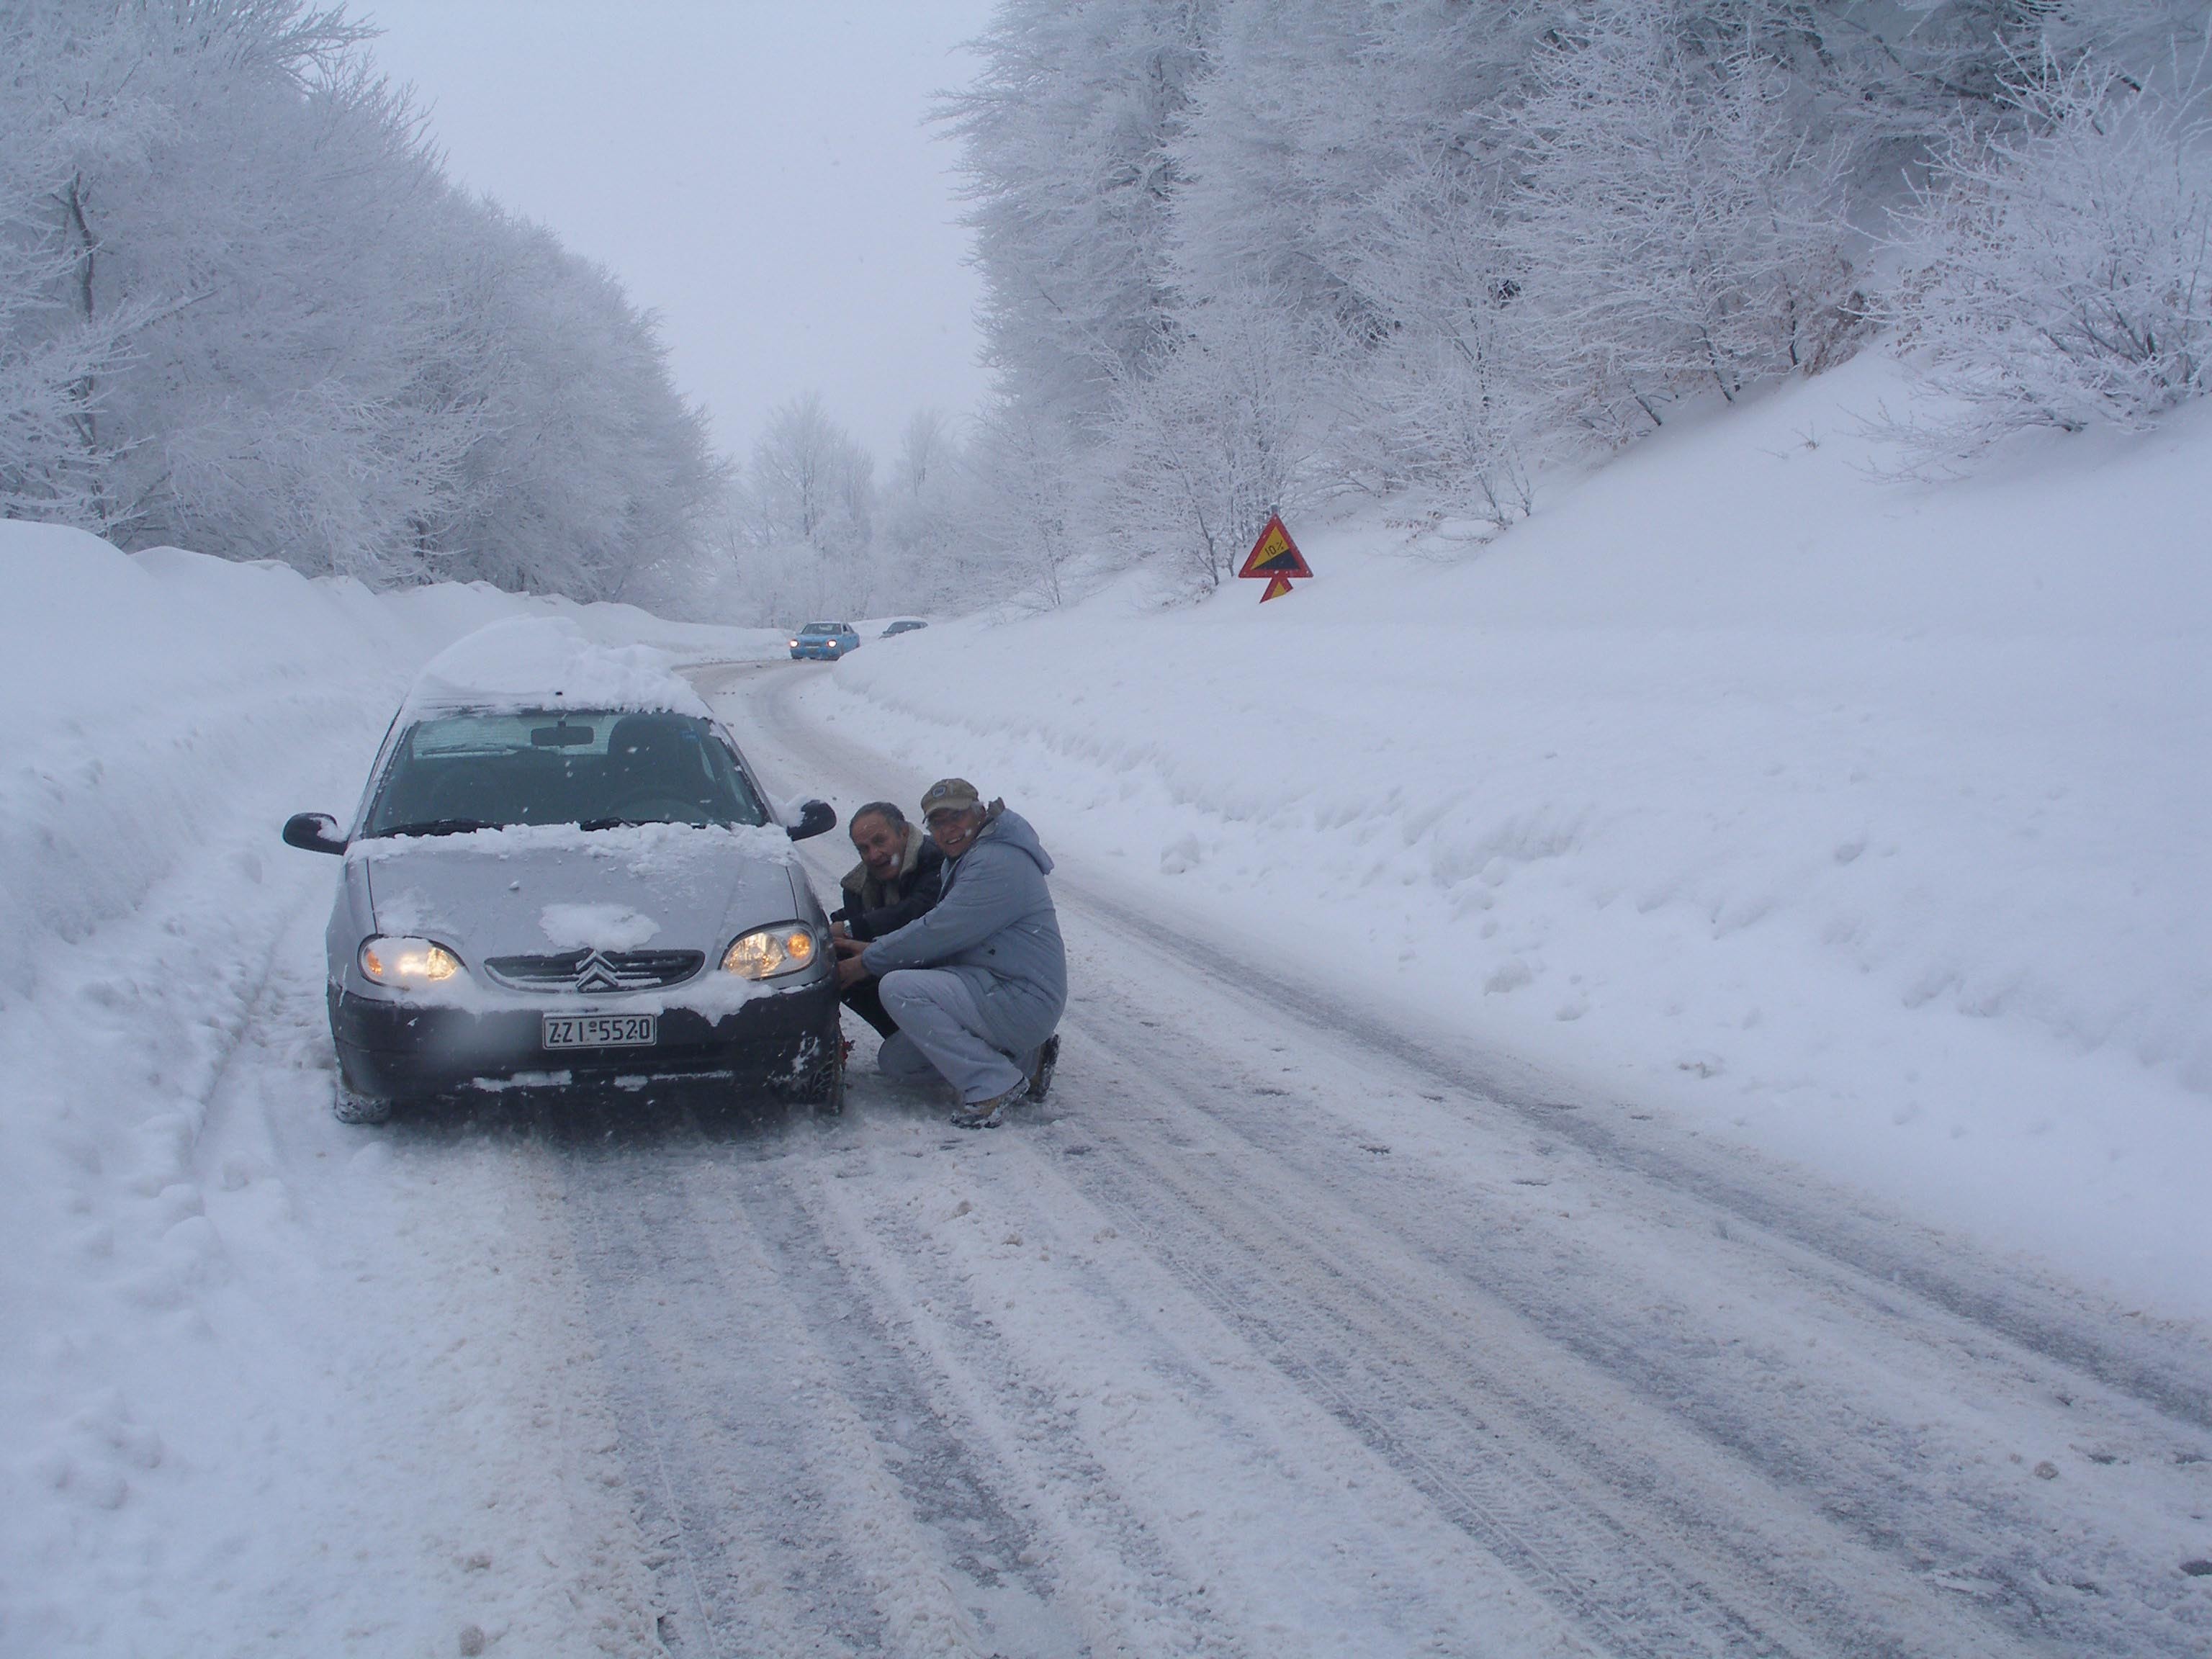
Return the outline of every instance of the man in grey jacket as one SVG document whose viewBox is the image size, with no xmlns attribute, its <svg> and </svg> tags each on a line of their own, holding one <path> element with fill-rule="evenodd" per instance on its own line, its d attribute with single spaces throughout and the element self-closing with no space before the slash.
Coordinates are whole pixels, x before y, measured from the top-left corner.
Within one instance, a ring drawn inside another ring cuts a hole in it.
<svg viewBox="0 0 2212 1659">
<path fill-rule="evenodd" d="M 955 1086 L 963 1104 L 951 1121 L 967 1127 L 996 1127 L 1006 1109 L 1022 1098 L 1043 1099 L 1057 1056 L 1055 1029 L 1067 998 L 1065 951 L 1046 878 L 1054 865 L 1027 822 L 996 799 L 986 806 L 972 784 L 951 777 L 933 784 L 921 799 L 923 820 L 945 858 L 938 902 L 925 915 L 872 941 L 840 942 L 839 984 L 847 988 L 872 975 L 879 979 L 882 1001 L 899 1028 L 883 1045 L 878 1065 L 886 1074 L 915 1082 L 939 1077 Z"/>
</svg>

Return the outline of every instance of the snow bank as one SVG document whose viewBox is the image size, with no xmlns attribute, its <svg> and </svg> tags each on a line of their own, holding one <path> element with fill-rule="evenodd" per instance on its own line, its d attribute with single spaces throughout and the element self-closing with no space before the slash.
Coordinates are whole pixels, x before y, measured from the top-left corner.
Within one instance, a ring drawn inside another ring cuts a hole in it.
<svg viewBox="0 0 2212 1659">
<path fill-rule="evenodd" d="M 1255 584 L 1233 584 L 1196 610 L 1158 611 L 1134 581 L 1075 609 L 1009 625 L 945 624 L 846 660 L 813 696 L 858 733 L 1009 798 L 1052 845 L 1257 950 L 1462 1033 L 1675 1111 L 1686 1128 L 1740 1135 L 2000 1243 L 2034 1249 L 2172 1310 L 2212 1315 L 2212 1224 L 2200 1184 L 2212 1152 L 2212 815 L 2206 761 L 2212 754 L 2212 410 L 2139 440 L 2052 440 L 2008 471 L 1940 486 L 1877 482 L 1851 414 L 1911 395 L 1893 365 L 1870 355 L 1839 372 L 1644 444 L 1486 550 L 1408 533 L 1381 513 L 1292 526 L 1319 578 L 1263 609 Z"/>
<path fill-rule="evenodd" d="M 308 1567 L 295 1548 L 254 1542 L 354 1479 L 306 1467 L 339 1431 L 270 1416 L 327 1411 L 316 1378 L 290 1403 L 264 1398 L 264 1369 L 298 1364 L 279 1346 L 246 1364 L 240 1332 L 266 1318 L 238 1296 L 240 1278 L 297 1254 L 300 1194 L 265 1162 L 210 1159 L 203 1136 L 241 1047 L 298 993 L 298 1050 L 276 1064 L 322 1066 L 316 943 L 337 864 L 283 847 L 276 830 L 293 810 L 347 811 L 402 693 L 426 659 L 484 625 L 524 617 L 633 665 L 778 655 L 782 635 L 670 623 L 630 608 L 514 598 L 481 585 L 387 592 L 165 549 L 131 556 L 71 530 L 0 522 L 0 687 L 10 726 L 0 767 L 0 1651 L 259 1651 L 231 1619 L 276 1575 Z M 210 1556 L 191 1628 L 159 1587 L 191 1581 L 195 1551 Z M 210 1224 L 221 1204 L 266 1208 L 267 1227 Z M 342 1627 L 368 1604 L 340 1595 L 331 1616 Z M 327 1079 L 308 1078 L 296 1097 L 327 1098 Z M 342 1352 L 342 1335 L 325 1331 L 308 1349 Z M 270 1651 L 317 1646 L 274 1632 Z"/>
</svg>

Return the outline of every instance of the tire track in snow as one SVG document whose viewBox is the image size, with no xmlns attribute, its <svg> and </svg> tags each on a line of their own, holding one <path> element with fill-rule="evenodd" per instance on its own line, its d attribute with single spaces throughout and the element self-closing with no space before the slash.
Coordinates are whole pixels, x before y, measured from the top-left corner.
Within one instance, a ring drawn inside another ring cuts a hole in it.
<svg viewBox="0 0 2212 1659">
<path fill-rule="evenodd" d="M 610 1377 L 622 1449 L 637 1489 L 641 1528 L 660 1549 L 649 1561 L 671 1611 L 662 1618 L 664 1641 L 684 1659 L 740 1655 L 885 1651 L 887 1626 L 833 1525 L 834 1510 L 809 1456 L 804 1410 L 792 1400 L 793 1340 L 771 1274 L 732 1283 L 702 1243 L 707 1228 L 692 1206 L 683 1158 L 673 1150 L 657 1155 L 620 1147 L 580 1150 L 565 1164 L 566 1184 L 602 1367 Z"/>
<path fill-rule="evenodd" d="M 580 1151 L 566 1166 L 608 1368 L 618 1379 L 617 1414 L 649 1533 L 663 1542 L 655 1566 L 672 1605 L 670 1644 L 684 1655 L 859 1652 L 1079 1656 L 1095 1651 L 1226 1653 L 1212 1641 L 1094 1649 L 1083 1632 L 1115 1627 L 1118 1618 L 1069 1599 L 1028 1514 L 1037 1489 L 990 1455 L 990 1437 L 958 1413 L 877 1287 L 850 1267 L 805 1189 L 824 1151 L 820 1132 L 765 1127 L 726 1146 L 678 1137 L 644 1151 Z"/>
<path fill-rule="evenodd" d="M 1838 1595 L 1814 1595 L 1741 1552 L 1731 1560 L 1715 1510 L 1691 1510 L 1632 1458 L 1607 1455 L 1541 1395 L 1549 1379 L 1538 1371 L 1503 1370 L 1487 1344 L 1523 1348 L 1481 1296 L 1463 1321 L 1410 1282 L 1419 1272 L 1389 1252 L 1328 1247 L 1315 1237 L 1338 1206 L 1247 1152 L 1234 1163 L 1234 1181 L 1216 1181 L 1195 1142 L 1173 1140 L 1169 1115 L 1145 1106 L 1165 1079 L 1141 1054 L 1120 1047 L 1105 1053 L 1121 1070 L 1094 1114 L 1086 1100 L 1084 1122 L 1097 1139 L 1074 1180 L 1212 1309 L 1381 1459 L 1402 1474 L 1484 1548 L 1583 1625 L 1610 1654 L 1911 1653 L 1905 1642 L 1859 1638 Z M 1961 1632 L 1948 1653 L 1999 1652 L 1989 1638 Z M 1212 1081 L 1184 1075 L 1184 1098 L 1205 1098 Z M 1136 1121 L 1108 1127 L 1102 1119 L 1119 1108 Z"/>
<path fill-rule="evenodd" d="M 842 1248 L 866 1260 L 968 1419 L 1019 1479 L 1081 1607 L 1116 1613 L 1094 1639 L 1098 1650 L 1167 1655 L 1311 1652 L 1537 1655 L 1583 1650 L 1544 1610 L 1428 1512 L 1426 1502 L 1313 1410 L 1139 1247 L 1120 1237 L 1054 1158 L 1010 1138 L 941 1141 L 904 1184 L 879 1169 L 869 1187 L 822 1184 Z M 951 1208 L 945 1183 L 975 1196 Z"/>
<path fill-rule="evenodd" d="M 1758 1482 L 1769 1503 L 1793 1503 L 1924 1582 L 1895 1599 L 1901 1607 L 1936 1583 L 1948 1599 L 1975 1601 L 2022 1641 L 2058 1641 L 2061 1650 L 2192 1655 L 2212 1642 L 2212 1608 L 2176 1593 L 2176 1563 L 2193 1551 L 2212 1440 L 2132 1391 L 2104 1387 L 2049 1358 L 1820 1254 L 1728 1218 L 1728 1212 L 1588 1158 L 1553 1122 L 1526 1139 L 1544 1196 L 1419 1180 L 1418 1165 L 1362 1156 L 1355 1120 L 1295 1113 L 1285 1091 L 1221 1076 L 1219 1049 L 1175 1029 L 1199 1005 L 1188 986 L 1162 991 L 1126 984 L 1081 1011 L 1092 1038 L 1109 1042 L 1117 1092 L 1128 1074 L 1147 1075 L 1151 1088 L 1125 1091 L 1129 1113 L 1158 1119 L 1164 1137 L 1212 1133 L 1237 1184 L 1222 1191 L 1140 1136 L 1127 1149 L 1148 1167 L 1139 1194 L 1178 1189 L 1183 1212 L 1212 1206 L 1266 1218 L 1334 1204 L 1356 1232 L 1364 1218 L 1389 1217 L 1384 1266 L 1332 1264 L 1395 1299 L 1414 1282 L 1389 1259 L 1402 1250 L 1449 1278 L 1444 1294 L 1499 1310 L 1553 1350 L 1553 1378 L 1575 1367 L 1616 1382 L 1650 1413 L 1655 1443 L 1688 1431 L 1674 1480 L 1724 1462 Z M 1625 1492 L 1638 1482 L 1636 1460 L 1590 1442 L 1616 1407 L 1594 1397 L 1577 1410 L 1528 1407 L 1546 1437 Z M 1417 1139 L 1425 1072 L 1401 1076 L 1363 1056 L 1356 1068 L 1300 1092 L 1359 1101 L 1380 1088 L 1401 1093 Z M 2069 1495 L 2031 1477 L 2018 1448 L 2072 1452 Z M 1833 1621 L 1864 1621 L 1863 1582 L 1830 1593 Z M 1276 1255 L 1319 1254 L 1310 1234 L 1279 1225 Z M 1491 1132 L 1460 1147 L 1459 1167 L 1479 1166 L 1469 1147 L 1522 1150 Z M 1557 1226 L 1549 1213 L 1558 1194 L 1597 1217 Z M 1179 1091 L 1194 1111 L 1163 1118 L 1155 1103 Z M 1674 1523 L 1695 1533 L 1708 1521 L 1676 1501 Z M 1280 1169 L 1272 1204 L 1252 1199 Z M 1772 1547 L 1753 1536 L 1750 1559 Z M 1701 1306 L 1698 1290 L 1727 1300 Z"/>
</svg>

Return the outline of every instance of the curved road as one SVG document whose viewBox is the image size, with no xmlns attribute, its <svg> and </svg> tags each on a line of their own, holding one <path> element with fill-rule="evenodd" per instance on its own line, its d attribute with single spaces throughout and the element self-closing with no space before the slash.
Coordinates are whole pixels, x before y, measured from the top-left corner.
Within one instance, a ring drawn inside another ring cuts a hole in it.
<svg viewBox="0 0 2212 1659">
<path fill-rule="evenodd" d="M 1328 1655 L 2204 1655 L 2211 1650 L 2212 1514 L 2212 1357 L 2203 1345 L 1940 1243 L 1799 1174 L 1709 1148 L 1615 1101 L 1577 1099 L 1434 1033 L 1409 1032 L 1288 975 L 1260 981 L 1079 866 L 1057 875 L 1075 986 L 1053 1101 L 994 1134 L 949 1130 L 941 1102 L 896 1093 L 866 1075 L 865 1044 L 845 1118 L 571 1140 L 557 1163 L 561 1199 L 668 1649 L 679 1654 Z M 702 670 L 698 678 L 775 786 L 793 793 L 914 799 L 925 780 L 810 718 L 801 693 L 820 668 Z M 807 847 L 821 891 L 834 884 L 842 836 Z"/>
</svg>

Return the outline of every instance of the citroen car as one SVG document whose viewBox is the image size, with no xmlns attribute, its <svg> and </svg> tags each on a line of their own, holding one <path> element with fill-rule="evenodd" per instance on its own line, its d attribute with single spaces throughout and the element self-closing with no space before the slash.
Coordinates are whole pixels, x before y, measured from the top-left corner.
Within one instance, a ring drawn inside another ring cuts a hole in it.
<svg viewBox="0 0 2212 1659">
<path fill-rule="evenodd" d="M 788 641 L 792 659 L 809 659 L 835 661 L 862 643 L 857 631 L 848 622 L 810 622 Z"/>
<path fill-rule="evenodd" d="M 838 1110 L 844 1078 L 830 927 L 791 844 L 835 826 L 832 809 L 812 799 L 779 812 L 727 730 L 657 652 L 594 645 L 571 620 L 535 619 L 495 624 L 453 646 L 426 668 L 392 720 L 349 826 L 319 812 L 297 814 L 283 826 L 286 843 L 343 860 L 327 939 L 327 1001 L 338 1072 L 335 1110 L 348 1122 L 381 1122 L 400 1103 L 472 1090 L 699 1087 L 720 1098 L 771 1094 Z"/>
</svg>

